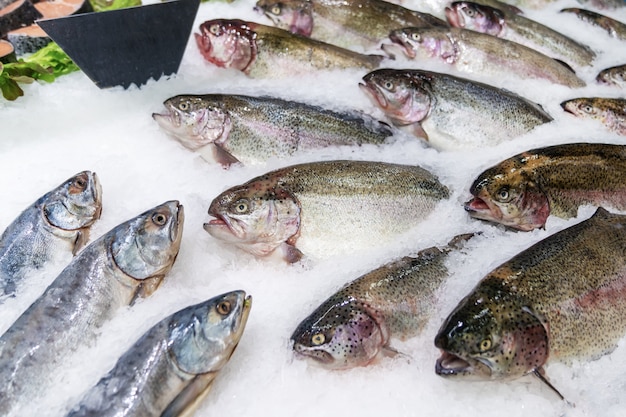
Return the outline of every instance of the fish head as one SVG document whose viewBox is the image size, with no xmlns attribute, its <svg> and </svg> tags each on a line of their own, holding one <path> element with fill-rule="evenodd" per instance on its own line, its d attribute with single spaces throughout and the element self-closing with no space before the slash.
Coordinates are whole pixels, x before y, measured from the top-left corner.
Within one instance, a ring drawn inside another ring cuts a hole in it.
<svg viewBox="0 0 626 417">
<path fill-rule="evenodd" d="M 144 280 L 155 277 L 162 277 L 171 269 L 179 251 L 182 238 L 184 215 L 183 206 L 177 201 L 169 201 L 145 212 L 131 220 L 118 226 L 111 245 L 111 254 L 116 265 L 127 275 L 136 280 Z"/>
<path fill-rule="evenodd" d="M 310 37 L 313 30 L 314 23 L 313 18 L 312 2 L 305 0 L 285 0 L 281 1 L 271 0 L 259 0 L 256 4 L 255 9 L 263 13 L 278 27 L 303 36 Z"/>
<path fill-rule="evenodd" d="M 299 325 L 292 335 L 293 348 L 298 357 L 308 359 L 311 363 L 325 368 L 338 370 L 367 365 L 372 362 L 387 343 L 389 337 L 385 327 L 380 325 L 370 307 L 355 299 L 350 297 L 332 300 L 322 305 L 303 321 Z"/>
<path fill-rule="evenodd" d="M 465 210 L 474 218 L 495 222 L 518 230 L 527 231 L 543 227 L 550 213 L 550 205 L 546 195 L 541 188 L 531 176 L 528 169 L 533 163 L 533 159 L 530 155 L 522 154 L 516 157 L 511 158 L 481 173 L 470 187 L 470 191 L 474 198 L 465 204 Z"/>
<path fill-rule="evenodd" d="M 435 339 L 435 345 L 442 353 L 436 364 L 436 374 L 446 377 L 460 376 L 470 379 L 482 380 L 497 379 L 514 379 L 540 369 L 548 358 L 548 329 L 543 320 L 519 297 L 497 277 L 486 277 L 474 291 L 464 298 L 443 324 Z"/>
<path fill-rule="evenodd" d="M 428 58 L 437 57 L 450 64 L 456 62 L 459 51 L 453 36 L 448 31 L 449 28 L 441 28 L 437 27 L 427 28 L 408 27 L 390 31 L 389 38 L 394 44 L 400 46 L 407 57 L 411 59 L 420 58 Z"/>
<path fill-rule="evenodd" d="M 617 68 L 610 68 L 602 71 L 597 75 L 596 80 L 599 83 L 609 85 L 615 85 L 622 86 L 626 85 L 626 71 L 622 66 Z"/>
<path fill-rule="evenodd" d="M 179 370 L 187 374 L 198 375 L 219 371 L 229 360 L 240 340 L 247 322 L 253 299 L 243 291 L 239 290 L 219 295 L 199 304 L 186 308 L 173 315 L 168 328 L 169 332 L 168 345 L 169 356 Z"/>
<path fill-rule="evenodd" d="M 207 96 L 179 95 L 164 101 L 166 112 L 161 114 L 155 113 L 152 116 L 159 126 L 176 138 L 188 149 L 196 150 L 211 143 L 222 143 L 227 140 L 232 124 L 229 114 L 222 107 L 217 100 L 212 100 Z"/>
<path fill-rule="evenodd" d="M 563 109 L 567 112 L 572 114 L 578 117 L 595 119 L 602 120 L 603 113 L 599 105 L 598 106 L 598 101 L 593 98 L 586 98 L 582 97 L 564 101 L 560 104 Z"/>
<path fill-rule="evenodd" d="M 39 204 L 44 219 L 53 232 L 62 235 L 66 233 L 88 228 L 101 217 L 102 203 L 102 191 L 100 183 L 96 174 L 90 171 L 83 171 L 70 178 L 58 187 L 45 195 L 40 199 Z"/>
<path fill-rule="evenodd" d="M 403 125 L 417 123 L 425 119 L 430 113 L 434 98 L 427 75 L 423 73 L 391 69 L 382 69 L 371 72 L 362 78 L 364 83 L 358 85 L 385 113 L 396 125 Z"/>
<path fill-rule="evenodd" d="M 298 237 L 300 226 L 300 206 L 296 197 L 290 192 L 268 179 L 263 177 L 258 180 L 234 187 L 222 193 L 212 201 L 208 213 L 216 219 L 204 224 L 204 229 L 212 236 L 218 239 L 232 244 L 256 256 L 267 256 L 285 243 L 293 245 Z"/>
<path fill-rule="evenodd" d="M 256 41 L 257 35 L 254 29 L 256 24 L 240 20 L 217 19 L 203 22 L 199 28 L 200 34 L 194 34 L 198 48 L 206 60 L 220 67 L 227 68 L 233 68 L 245 72 L 254 61 L 257 55 L 257 46 Z"/>
<path fill-rule="evenodd" d="M 505 17 L 502 11 L 492 7 L 468 1 L 458 1 L 450 4 L 445 10 L 446 18 L 451 26 L 456 27 L 463 28 L 487 34 L 494 36 L 498 36 L 503 31 L 505 23 Z"/>
</svg>

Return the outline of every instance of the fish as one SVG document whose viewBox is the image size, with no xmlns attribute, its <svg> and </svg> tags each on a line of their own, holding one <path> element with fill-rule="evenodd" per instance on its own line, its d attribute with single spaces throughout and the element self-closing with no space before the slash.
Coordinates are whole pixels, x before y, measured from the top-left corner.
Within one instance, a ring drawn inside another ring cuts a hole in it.
<svg viewBox="0 0 626 417">
<path fill-rule="evenodd" d="M 547 219 L 551 215 L 566 219 L 576 217 L 579 207 L 587 204 L 626 211 L 626 147 L 621 145 L 582 143 L 572 143 L 529 150 L 509 158 L 482 172 L 474 181 L 470 188 L 473 199 L 465 203 L 465 209 L 472 217 L 502 224 L 517 230 L 528 231 L 538 228 L 544 228 Z"/>
<path fill-rule="evenodd" d="M 90 171 L 83 171 L 71 177 L 55 188 L 46 193 L 19 214 L 5 230 L 0 238 L 0 304 L 8 298 L 16 296 L 36 270 L 42 270 L 48 265 L 60 264 L 67 261 L 84 247 L 89 239 L 90 227 L 101 217 L 102 203 L 102 192 L 101 185 L 96 174 Z"/>
<path fill-rule="evenodd" d="M 230 359 L 243 334 L 252 304 L 252 298 L 242 290 L 225 293 L 198 304 L 182 309 L 157 323 L 134 343 L 119 359 L 113 368 L 93 387 L 84 395 L 82 400 L 68 413 L 66 417 L 97 416 L 171 416 L 188 415 L 208 393 L 215 379 Z"/>
<path fill-rule="evenodd" d="M 379 69 L 369 73 L 363 77 L 363 83 L 359 85 L 396 126 L 407 126 L 415 136 L 426 139 L 431 146 L 439 150 L 468 149 L 494 145 L 503 140 L 512 139 L 527 133 L 539 125 L 553 120 L 539 105 L 508 91 L 485 84 L 446 74 L 420 70 Z M 470 133 L 467 126 L 473 126 Z"/>
<path fill-rule="evenodd" d="M 567 112 L 581 118 L 597 120 L 609 130 L 623 136 L 626 136 L 626 99 L 620 98 L 583 97 L 567 100 L 561 103 L 561 107 Z"/>
<path fill-rule="evenodd" d="M 256 97 L 239 95 L 208 94 L 204 95 L 179 95 L 164 101 L 166 113 L 152 115 L 159 125 L 189 149 L 200 152 L 210 161 L 216 161 L 227 167 L 235 162 L 247 165 L 264 163 L 271 158 L 284 158 L 292 155 L 330 146 L 372 144 L 382 145 L 393 133 L 386 124 L 377 121 L 369 116 L 335 112 L 302 103 L 270 97 Z"/>
<path fill-rule="evenodd" d="M 626 87 L 626 64 L 607 68 L 600 71 L 596 77 L 596 81 L 601 84 L 616 86 L 623 88 Z"/>
<path fill-rule="evenodd" d="M 351 68 L 359 68 L 371 70 L 379 66 L 384 57 L 380 55 L 366 55 L 292 33 L 279 28 L 240 20 L 217 19 L 207 21 L 201 24 L 199 29 L 200 33 L 194 33 L 197 45 L 205 60 L 219 67 L 237 69 L 252 78 L 269 78 L 292 77 L 322 70 L 331 70 Z"/>
<path fill-rule="evenodd" d="M 622 40 L 626 40 L 626 24 L 601 14 L 588 10 L 577 8 L 565 8 L 559 11 L 562 13 L 570 13 L 576 15 L 580 20 L 605 30 L 611 37 Z"/>
<path fill-rule="evenodd" d="M 405 28 L 391 31 L 390 36 L 391 44 L 383 44 L 384 51 L 392 55 L 394 46 L 399 46 L 409 59 L 420 63 L 426 60 L 442 61 L 463 73 L 468 73 L 487 78 L 505 78 L 512 75 L 521 79 L 539 79 L 572 88 L 582 87 L 586 84 L 567 66 L 535 50 L 511 41 L 466 29 L 453 28 Z"/>
<path fill-rule="evenodd" d="M 180 248 L 184 216 L 183 206 L 177 201 L 168 201 L 145 212 L 117 226 L 84 248 L 57 277 L 44 292 L 11 326 L 0 338 L 0 415 L 7 416 L 23 415 L 23 409 L 41 393 L 50 388 L 53 375 L 61 369 L 72 352 L 95 341 L 100 327 L 112 317 L 121 307 L 133 304 L 137 298 L 150 296 L 158 287 L 163 278 L 172 267 Z"/>
<path fill-rule="evenodd" d="M 255 8 L 265 14 L 276 26 L 294 33 L 346 48 L 351 49 L 361 48 L 366 50 L 378 47 L 382 41 L 388 37 L 390 30 L 409 26 L 416 27 L 447 26 L 446 22 L 431 15 L 413 10 L 382 0 L 347 0 L 339 2 L 334 0 L 258 0 Z"/>
<path fill-rule="evenodd" d="M 623 0 L 576 0 L 581 4 L 585 5 L 589 5 L 595 8 L 603 10 L 615 10 L 626 6 L 626 2 Z"/>
<path fill-rule="evenodd" d="M 515 14 L 506 14 L 499 9 L 467 1 L 452 2 L 446 9 L 447 19 L 451 26 L 463 28 L 509 40 L 529 47 L 551 57 L 579 67 L 591 66 L 596 56 L 595 52 L 587 46 L 548 27 L 526 17 Z"/>
<path fill-rule="evenodd" d="M 298 325 L 291 338 L 296 356 L 326 369 L 341 370 L 371 364 L 383 355 L 396 356 L 399 352 L 389 345 L 391 338 L 405 340 L 420 334 L 430 317 L 436 303 L 436 292 L 448 276 L 446 261 L 450 252 L 473 235 L 469 234 L 456 236 L 447 246 L 424 249 L 414 256 L 407 256 L 388 263 L 350 282 L 326 300 Z"/>
<path fill-rule="evenodd" d="M 626 215 L 612 214 L 600 206 L 592 217 L 546 238 L 511 258 L 482 278 L 470 293 L 464 297 L 444 321 L 435 338 L 434 345 L 442 352 L 435 365 L 436 374 L 448 378 L 495 380 L 511 380 L 532 374 L 544 381 L 562 398 L 562 394 L 548 381 L 543 365 L 555 361 L 567 363 L 576 360 L 592 360 L 611 352 L 624 335 L 626 327 L 626 261 L 624 249 L 626 245 Z"/>
<path fill-rule="evenodd" d="M 451 0 L 422 0 L 420 3 L 420 10 L 425 10 L 442 19 L 446 19 L 445 8 L 451 4 Z M 508 14 L 523 14 L 522 9 L 512 4 L 513 2 L 509 0 L 505 2 L 497 0 L 476 0 L 476 3 L 497 8 Z"/>
<path fill-rule="evenodd" d="M 298 164 L 275 170 L 228 189 L 212 200 L 208 212 L 214 219 L 204 224 L 204 229 L 215 238 L 260 258 L 267 257 L 280 259 L 290 263 L 297 262 L 305 256 L 315 259 L 379 246 L 389 242 L 421 223 L 435 208 L 438 202 L 449 197 L 449 190 L 431 173 L 422 167 L 379 162 L 338 160 Z"/>
</svg>

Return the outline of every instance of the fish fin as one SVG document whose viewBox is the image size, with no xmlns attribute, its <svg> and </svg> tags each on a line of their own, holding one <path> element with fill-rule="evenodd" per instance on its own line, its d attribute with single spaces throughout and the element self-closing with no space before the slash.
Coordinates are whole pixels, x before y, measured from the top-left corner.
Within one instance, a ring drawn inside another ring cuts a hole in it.
<svg viewBox="0 0 626 417">
<path fill-rule="evenodd" d="M 282 254 L 282 258 L 289 263 L 295 263 L 301 260 L 305 256 L 302 252 L 293 245 L 288 243 L 283 243 L 280 247 Z"/>
<path fill-rule="evenodd" d="M 79 230 L 77 234 L 77 235 L 72 252 L 72 255 L 76 255 L 87 243 L 89 240 L 89 229 L 85 229 L 83 230 Z"/>
<path fill-rule="evenodd" d="M 415 123 L 410 126 L 410 132 L 417 137 L 422 139 L 426 141 L 430 141 L 428 135 L 421 125 L 420 123 Z"/>
<path fill-rule="evenodd" d="M 136 290 L 130 305 L 133 305 L 138 298 L 146 298 L 153 294 L 162 282 L 164 275 L 158 275 L 142 280 Z"/>
<path fill-rule="evenodd" d="M 413 358 L 409 355 L 399 351 L 391 346 L 388 345 L 383 347 L 381 351 L 383 355 L 383 356 L 387 357 L 396 358 L 400 358 L 404 359 L 408 362 L 410 362 Z"/>
<path fill-rule="evenodd" d="M 209 373 L 195 376 L 191 381 L 174 399 L 163 412 L 160 417 L 191 417 L 209 392 L 216 374 L 217 373 Z"/>
<path fill-rule="evenodd" d="M 536 368 L 532 371 L 533 375 L 539 379 L 543 383 L 559 396 L 559 398 L 570 406 L 575 407 L 575 404 L 567 400 L 552 383 L 550 383 L 545 374 L 545 370 L 541 366 L 540 368 Z"/>
<path fill-rule="evenodd" d="M 216 161 L 225 167 L 230 167 L 230 165 L 240 163 L 240 161 L 222 147 L 218 145 L 213 145 L 214 153 L 214 157 Z"/>
</svg>

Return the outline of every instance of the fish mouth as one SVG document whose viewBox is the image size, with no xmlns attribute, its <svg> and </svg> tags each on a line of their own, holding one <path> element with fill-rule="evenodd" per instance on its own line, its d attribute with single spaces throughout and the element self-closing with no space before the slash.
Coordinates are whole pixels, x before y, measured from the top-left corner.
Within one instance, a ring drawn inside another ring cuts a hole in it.
<svg viewBox="0 0 626 417">
<path fill-rule="evenodd" d="M 479 360 L 469 358 L 465 359 L 457 355 L 441 350 L 441 356 L 436 360 L 435 369 L 436 374 L 443 377 L 466 376 L 471 376 L 478 377 L 475 379 L 489 379 L 492 375 L 491 367 L 487 364 Z"/>
<path fill-rule="evenodd" d="M 409 42 L 406 39 L 406 35 L 402 32 L 394 31 L 390 33 L 389 38 L 392 42 L 392 44 L 383 44 L 381 47 L 385 53 L 393 57 L 393 49 L 399 49 L 410 59 L 414 59 L 416 56 L 416 52 Z M 388 50 L 389 47 L 392 50 Z"/>
<path fill-rule="evenodd" d="M 445 12 L 446 18 L 451 26 L 454 27 L 463 27 L 464 25 L 464 20 L 460 13 L 459 13 L 454 9 L 453 8 L 449 6 L 445 8 Z"/>
<path fill-rule="evenodd" d="M 359 83 L 358 85 L 360 89 L 366 93 L 377 105 L 383 109 L 386 109 L 388 105 L 388 102 L 386 98 L 382 93 L 379 88 L 368 81 L 365 81 L 365 83 Z"/>
<path fill-rule="evenodd" d="M 323 350 L 315 349 L 311 349 L 304 345 L 298 343 L 294 343 L 293 349 L 297 357 L 310 360 L 317 365 L 320 365 L 324 367 L 331 367 L 334 362 L 333 356 L 329 353 Z"/>
<path fill-rule="evenodd" d="M 217 216 L 217 218 L 211 220 L 207 223 L 204 223 L 203 226 L 204 230 L 214 237 L 218 239 L 233 243 L 237 243 L 244 239 L 242 230 L 239 234 L 237 230 L 236 230 L 231 221 L 227 218 L 223 216 Z"/>
<path fill-rule="evenodd" d="M 465 211 L 468 212 L 471 217 L 483 220 L 496 221 L 502 220 L 502 215 L 501 211 L 497 209 L 497 207 L 487 204 L 489 203 L 480 197 L 476 197 L 471 200 L 465 203 L 464 206 Z"/>
<path fill-rule="evenodd" d="M 565 101 L 561 103 L 560 104 L 560 105 L 564 111 L 573 115 L 575 115 L 577 114 L 573 111 L 572 106 L 570 101 Z"/>
</svg>

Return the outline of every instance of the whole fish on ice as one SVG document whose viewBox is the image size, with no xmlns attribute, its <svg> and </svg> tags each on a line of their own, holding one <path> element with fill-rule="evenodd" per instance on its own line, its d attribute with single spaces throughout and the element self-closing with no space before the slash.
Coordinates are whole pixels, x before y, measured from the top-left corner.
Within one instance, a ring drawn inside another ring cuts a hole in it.
<svg viewBox="0 0 626 417">
<path fill-rule="evenodd" d="M 581 118 L 596 120 L 610 130 L 620 135 L 626 135 L 626 99 L 622 98 L 581 97 L 567 100 L 561 103 L 561 107 L 567 112 Z"/>
<path fill-rule="evenodd" d="M 462 299 L 442 325 L 435 339 L 435 345 L 442 353 L 436 364 L 436 373 L 442 376 L 481 379 L 507 380 L 533 374 L 545 381 L 543 366 L 549 361 L 563 361 L 595 359 L 613 350 L 626 332 L 626 233 L 626 216 L 612 214 L 600 207 L 591 218 L 557 233 L 528 248 L 486 275 L 466 297 Z"/>
<path fill-rule="evenodd" d="M 29 275 L 35 270 L 43 269 L 46 265 L 65 260 L 69 261 L 72 254 L 76 254 L 88 242 L 90 227 L 100 218 L 102 206 L 102 190 L 96 174 L 89 171 L 83 171 L 70 178 L 54 189 L 45 194 L 22 212 L 5 230 L 0 239 L 0 303 L 8 296 L 14 296 Z"/>
<path fill-rule="evenodd" d="M 291 337 L 294 350 L 299 357 L 309 359 L 313 363 L 329 369 L 347 369 L 358 366 L 366 366 L 384 354 L 393 355 L 397 353 L 390 345 L 391 338 L 405 340 L 419 334 L 429 319 L 436 303 L 436 292 L 448 275 L 446 261 L 450 252 L 472 235 L 459 235 L 443 248 L 433 247 L 421 251 L 415 256 L 407 256 L 382 266 L 352 281 L 326 300 L 298 325 Z"/>
<path fill-rule="evenodd" d="M 270 172 L 227 190 L 214 199 L 209 208 L 209 214 L 216 218 L 205 224 L 204 229 L 214 237 L 259 257 L 275 254 L 288 262 L 297 262 L 304 255 L 316 257 L 334 255 L 382 245 L 395 239 L 420 223 L 432 212 L 439 201 L 448 198 L 450 192 L 434 175 L 421 167 L 369 161 L 325 161 L 290 166 Z"/>
<path fill-rule="evenodd" d="M 242 291 L 233 291 L 212 298 L 204 302 L 185 308 L 160 321 L 141 337 L 117 362 L 113 369 L 85 394 L 79 403 L 66 417 L 95 416 L 153 417 L 188 415 L 208 393 L 214 380 L 222 369 L 227 364 L 242 336 L 253 300 Z"/>
<path fill-rule="evenodd" d="M 626 24 L 598 13 L 588 10 L 577 8 L 566 8 L 559 11 L 563 13 L 571 13 L 577 16 L 581 20 L 591 25 L 596 26 L 604 30 L 612 37 L 622 40 L 626 40 Z"/>
<path fill-rule="evenodd" d="M 508 40 L 466 29 L 451 27 L 453 28 L 405 28 L 391 31 L 390 38 L 393 44 L 383 44 L 384 50 L 392 55 L 395 46 L 399 46 L 408 58 L 419 63 L 425 60 L 441 61 L 462 72 L 476 75 L 485 78 L 492 77 L 505 78 L 512 75 L 522 79 L 537 79 L 544 80 L 569 87 L 582 87 L 586 84 L 569 68 L 556 60 L 530 48 Z"/>
<path fill-rule="evenodd" d="M 167 272 L 171 269 L 180 247 L 183 225 L 183 207 L 176 201 L 169 201 L 117 226 L 82 250 L 45 291 L 15 322 L 0 338 L 0 415 L 13 416 L 23 415 L 23 408 L 49 388 L 54 375 L 65 363 L 68 355 L 79 347 L 87 345 L 97 337 L 99 327 L 111 318 L 120 307 L 130 305 L 136 298 L 148 296 L 156 290 Z"/>
<path fill-rule="evenodd" d="M 508 140 L 527 133 L 537 126 L 553 120 L 539 105 L 510 92 L 481 83 L 441 73 L 419 70 L 380 69 L 367 74 L 360 86 L 397 126 L 409 126 L 415 136 L 426 139 L 432 147 L 442 150 L 485 147 L 494 145 L 503 140 Z"/>
<path fill-rule="evenodd" d="M 238 69 L 253 78 L 269 78 L 292 77 L 322 70 L 331 70 L 351 68 L 361 68 L 369 70 L 377 68 L 384 57 L 379 55 L 366 55 L 292 33 L 280 28 L 239 20 L 215 19 L 200 24 L 200 33 L 195 35 L 197 46 L 206 60 L 219 67 Z"/>
<path fill-rule="evenodd" d="M 224 165 L 239 162 L 246 164 L 261 163 L 273 157 L 282 158 L 298 153 L 331 146 L 371 144 L 382 144 L 392 133 L 387 126 L 365 115 L 339 113 L 301 103 L 275 98 L 234 95 L 210 94 L 206 95 L 182 95 L 170 98 L 164 104 L 168 113 L 152 115 L 160 126 L 173 135 L 187 148 L 201 152 L 211 160 L 216 160 Z"/>
<path fill-rule="evenodd" d="M 416 27 L 447 26 L 446 22 L 426 13 L 416 11 L 382 0 L 347 0 L 343 1 L 329 0 L 259 0 L 255 6 L 272 20 L 276 26 L 294 33 L 350 49 L 360 47 L 367 50 L 379 46 L 381 42 L 388 37 L 390 30 L 406 27 Z"/>
<path fill-rule="evenodd" d="M 576 217 L 579 206 L 589 204 L 614 208 L 620 210 L 626 210 L 626 147 L 622 145 L 579 143 L 573 143 L 529 150 L 505 160 L 481 173 L 472 184 L 470 190 L 474 198 L 465 204 L 465 209 L 472 217 L 495 222 L 517 229 L 525 231 L 543 227 L 550 214 L 563 218 Z"/>
<path fill-rule="evenodd" d="M 446 8 L 446 16 L 451 26 L 463 28 L 509 40 L 527 46 L 552 58 L 557 58 L 571 65 L 575 65 L 579 67 L 590 66 L 597 55 L 588 47 L 548 27 L 526 17 L 514 14 L 506 14 L 500 9 L 468 1 L 455 1 Z"/>
</svg>

